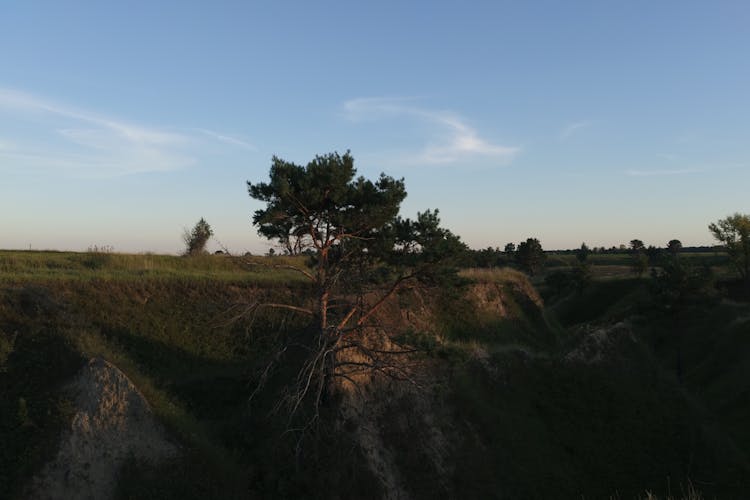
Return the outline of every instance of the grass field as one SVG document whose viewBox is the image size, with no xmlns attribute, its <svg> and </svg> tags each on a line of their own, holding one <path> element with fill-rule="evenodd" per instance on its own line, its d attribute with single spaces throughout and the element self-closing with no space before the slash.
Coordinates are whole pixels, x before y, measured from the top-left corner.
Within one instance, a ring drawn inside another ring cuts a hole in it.
<svg viewBox="0 0 750 500">
<path fill-rule="evenodd" d="M 16 251 L 0 250 L 0 281 L 40 281 L 52 279 L 71 280 L 108 279 L 203 279 L 265 283 L 271 284 L 278 283 L 299 282 L 301 274 L 272 267 L 287 264 L 305 266 L 305 258 L 252 256 L 244 257 L 235 257 L 224 255 L 203 255 L 187 257 L 149 254 L 124 254 L 104 252 L 84 252 Z"/>
<path fill-rule="evenodd" d="M 0 498 L 13 498 L 20 494 L 19 489 L 50 454 L 68 417 L 69 402 L 57 395 L 62 381 L 69 379 L 89 356 L 102 356 L 123 370 L 143 393 L 168 431 L 187 447 L 188 453 L 153 482 L 161 482 L 165 476 L 193 491 L 196 499 L 202 491 L 212 498 L 243 498 L 249 487 L 236 458 L 219 437 L 243 413 L 247 399 L 247 381 L 258 356 L 262 356 L 271 341 L 266 333 L 299 327 L 295 317 L 273 311 L 229 321 L 250 302 L 271 297 L 275 300 L 293 301 L 308 294 L 297 273 L 253 265 L 222 256 L 177 257 L 173 256 L 93 253 L 1 251 L 0 260 L 0 416 Z M 153 483 L 135 491 L 132 484 L 123 497 L 143 497 Z M 289 264 L 284 258 L 273 258 L 271 264 Z M 266 264 L 263 257 L 251 257 L 249 262 Z M 138 466 L 128 469 L 132 475 Z"/>
<path fill-rule="evenodd" d="M 594 277 L 604 279 L 618 279 L 632 276 L 631 263 L 633 258 L 629 253 L 595 253 L 589 254 L 588 259 Z M 720 277 L 732 276 L 734 272 L 730 265 L 729 257 L 725 252 L 717 250 L 713 252 L 696 252 L 684 251 L 680 253 L 680 258 L 686 260 L 691 266 L 700 267 L 706 266 L 710 268 Z M 547 273 L 559 270 L 569 269 L 577 260 L 573 253 L 562 253 L 548 252 L 544 272 Z M 658 259 L 651 267 L 660 268 Z"/>
</svg>

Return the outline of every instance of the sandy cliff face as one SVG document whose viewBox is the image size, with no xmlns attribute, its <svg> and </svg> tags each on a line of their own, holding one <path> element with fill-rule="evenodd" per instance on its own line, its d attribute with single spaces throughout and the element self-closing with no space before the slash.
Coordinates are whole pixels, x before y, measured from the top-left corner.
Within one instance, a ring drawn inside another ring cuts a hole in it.
<svg viewBox="0 0 750 500">
<path fill-rule="evenodd" d="M 388 301 L 376 314 L 376 322 L 391 333 L 409 330 L 442 334 L 444 329 L 440 321 L 445 319 L 445 314 L 451 314 L 451 309 L 456 309 L 461 314 L 468 314 L 471 321 L 480 321 L 479 316 L 494 321 L 518 318 L 529 312 L 539 313 L 543 307 L 543 302 L 537 291 L 527 280 L 523 279 L 506 283 L 474 283 L 469 285 L 452 300 L 444 298 L 438 300 L 439 294 L 432 290 L 408 290 Z M 457 302 L 463 303 L 457 307 Z"/>
<path fill-rule="evenodd" d="M 145 460 L 158 461 L 175 455 L 178 451 L 176 446 L 169 442 L 156 422 L 147 402 L 128 378 L 115 366 L 100 358 L 92 358 L 67 388 L 75 409 L 70 428 L 65 432 L 57 456 L 34 478 L 29 497 L 37 499 L 102 499 L 111 498 L 115 487 L 118 470 L 127 459 L 132 456 Z"/>
<path fill-rule="evenodd" d="M 354 429 L 353 436 L 360 447 L 369 469 L 381 484 L 383 497 L 392 500 L 405 500 L 412 497 L 407 486 L 412 480 L 409 461 L 418 461 L 420 472 L 434 478 L 432 488 L 438 496 L 455 496 L 450 483 L 453 448 L 461 438 L 456 431 L 459 426 L 452 418 L 445 401 L 446 382 L 451 375 L 439 357 L 427 357 L 419 353 L 392 354 L 378 359 L 375 363 L 355 352 L 342 351 L 341 360 L 372 364 L 376 368 L 338 382 L 342 394 L 341 425 Z M 410 346 L 393 343 L 390 338 L 408 332 L 418 332 L 440 338 L 446 335 L 446 325 L 442 323 L 454 308 L 479 328 L 483 322 L 518 318 L 532 310 L 539 315 L 543 303 L 535 289 L 525 280 L 512 283 L 477 283 L 469 285 L 452 301 L 432 291 L 409 290 L 390 300 L 375 315 L 375 326 L 362 339 L 368 348 L 381 352 L 401 353 Z M 481 356 L 483 352 L 472 352 L 470 356 Z"/>
</svg>

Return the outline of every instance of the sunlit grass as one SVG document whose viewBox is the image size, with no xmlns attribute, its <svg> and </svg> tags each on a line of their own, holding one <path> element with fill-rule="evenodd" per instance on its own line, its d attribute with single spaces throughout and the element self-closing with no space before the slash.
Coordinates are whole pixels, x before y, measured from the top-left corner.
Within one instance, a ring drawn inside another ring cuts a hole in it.
<svg viewBox="0 0 750 500">
<path fill-rule="evenodd" d="M 305 281 L 301 273 L 276 267 L 290 265 L 305 268 L 305 259 L 300 257 L 269 257 L 255 256 L 239 257 L 224 255 L 204 255 L 188 257 L 148 254 L 127 254 L 99 252 L 12 251 L 0 251 L 0 280 L 7 282 L 38 280 L 80 280 L 103 279 L 121 280 L 134 279 L 184 279 L 188 280 L 205 279 L 226 281 L 255 282 L 260 284 L 291 283 Z"/>
<path fill-rule="evenodd" d="M 478 282 L 493 283 L 502 283 L 526 281 L 527 277 L 523 272 L 509 267 L 504 267 L 500 268 L 469 268 L 461 270 L 459 276 Z"/>
</svg>

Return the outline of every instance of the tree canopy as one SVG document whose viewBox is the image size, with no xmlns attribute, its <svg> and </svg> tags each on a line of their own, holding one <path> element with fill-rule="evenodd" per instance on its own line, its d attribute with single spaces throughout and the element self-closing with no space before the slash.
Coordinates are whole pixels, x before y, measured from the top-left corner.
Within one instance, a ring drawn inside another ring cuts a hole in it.
<svg viewBox="0 0 750 500">
<path fill-rule="evenodd" d="M 348 152 L 342 156 L 336 153 L 316 157 L 304 167 L 273 157 L 270 173 L 270 182 L 248 183 L 248 190 L 251 197 L 266 204 L 265 208 L 256 211 L 253 220 L 260 235 L 278 242 L 289 254 L 297 254 L 307 248 L 313 248 L 325 257 L 333 246 L 352 239 L 373 239 L 375 231 L 394 219 L 406 194 L 403 179 L 397 180 L 383 174 L 375 183 L 360 176 L 355 179 L 356 171 L 352 157 Z"/>
<path fill-rule="evenodd" d="M 750 215 L 744 214 L 736 213 L 707 226 L 714 237 L 723 244 L 741 276 L 746 283 L 750 283 Z"/>
<path fill-rule="evenodd" d="M 676 239 L 671 239 L 667 244 L 667 250 L 670 255 L 674 256 L 678 255 L 681 251 L 683 246 L 680 240 Z"/>
<path fill-rule="evenodd" d="M 528 238 L 526 241 L 519 243 L 516 248 L 515 255 L 517 263 L 523 270 L 531 275 L 533 275 L 539 271 L 543 266 L 546 259 L 546 256 L 538 239 L 534 238 Z"/>
<path fill-rule="evenodd" d="M 591 252 L 590 248 L 583 242 L 580 247 L 580 248 L 575 251 L 575 256 L 577 260 L 581 263 L 585 263 L 588 259 Z"/>
<path fill-rule="evenodd" d="M 309 315 L 313 320 L 317 338 L 316 345 L 299 379 L 306 382 L 294 390 L 296 405 L 312 390 L 318 405 L 331 378 L 338 376 L 347 377 L 351 363 L 343 361 L 347 350 L 358 350 L 358 370 L 364 365 L 376 366 L 383 373 L 383 360 L 373 358 L 373 352 L 356 339 L 356 333 L 369 326 L 368 321 L 387 299 L 402 289 L 422 285 L 434 285 L 455 277 L 454 262 L 466 248 L 459 238 L 440 226 L 438 211 L 428 210 L 418 214 L 415 221 L 398 216 L 401 203 L 407 194 L 403 180 L 381 174 L 375 182 L 357 175 L 350 152 L 341 155 L 336 152 L 316 157 L 303 167 L 274 156 L 267 182 L 247 183 L 249 195 L 265 205 L 254 213 L 253 222 L 261 236 L 275 241 L 290 254 L 307 253 L 311 255 L 311 264 L 308 268 L 288 266 L 308 277 L 315 291 L 314 304 L 264 304 L 268 306 L 285 308 Z"/>
<path fill-rule="evenodd" d="M 195 255 L 205 253 L 205 248 L 208 241 L 213 235 L 213 231 L 209 224 L 202 217 L 196 224 L 190 232 L 186 228 L 183 233 L 183 239 L 186 245 L 185 254 L 188 255 Z"/>
</svg>

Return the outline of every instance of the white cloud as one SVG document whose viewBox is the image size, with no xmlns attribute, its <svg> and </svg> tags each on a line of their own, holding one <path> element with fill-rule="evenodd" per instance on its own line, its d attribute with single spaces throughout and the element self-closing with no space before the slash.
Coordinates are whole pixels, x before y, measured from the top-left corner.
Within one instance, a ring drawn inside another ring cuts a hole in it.
<svg viewBox="0 0 750 500">
<path fill-rule="evenodd" d="M 0 151 L 0 159 L 5 159 L 4 166 L 30 172 L 39 172 L 44 173 L 50 170 L 62 171 L 66 173 L 88 178 L 115 177 L 134 174 L 173 170 L 196 163 L 193 158 L 185 155 L 173 154 L 167 154 L 154 150 L 135 151 L 129 156 L 108 153 L 97 156 L 73 154 L 47 153 L 37 154 L 25 152 L 21 153 Z"/>
<path fill-rule="evenodd" d="M 90 112 L 56 104 L 26 93 L 0 88 L 0 108 L 13 109 L 28 112 L 46 113 L 80 122 L 85 122 L 109 130 L 124 139 L 135 143 L 156 145 L 177 144 L 187 141 L 185 136 L 174 133 L 132 124 L 119 120 L 103 116 Z"/>
<path fill-rule="evenodd" d="M 586 120 L 567 124 L 559 133 L 559 140 L 564 141 L 570 138 L 580 131 L 589 127 L 592 125 L 591 121 Z"/>
<path fill-rule="evenodd" d="M 206 129 L 196 129 L 200 132 L 207 136 L 211 137 L 220 142 L 253 151 L 257 151 L 257 147 L 250 143 L 238 138 Z"/>
<path fill-rule="evenodd" d="M 15 90 L 0 88 L 0 119 L 5 115 L 10 115 L 26 125 L 25 136 L 14 137 L 13 150 L 3 146 L 6 142 L 0 143 L 0 156 L 13 162 L 4 162 L 8 168 L 25 169 L 52 169 L 89 177 L 116 176 L 138 173 L 172 171 L 186 167 L 195 163 L 196 134 L 181 133 L 166 129 L 140 125 L 94 112 L 52 102 L 43 98 Z M 201 129 L 201 133 L 223 143 L 254 150 L 251 144 L 236 138 Z"/>
<path fill-rule="evenodd" d="M 453 163 L 470 158 L 483 157 L 490 159 L 500 164 L 508 164 L 520 151 L 519 147 L 494 144 L 480 137 L 477 131 L 466 123 L 464 119 L 458 115 L 450 112 L 430 110 L 412 105 L 415 99 L 403 98 L 358 98 L 344 102 L 345 117 L 354 122 L 383 120 L 406 116 L 426 122 L 437 127 L 439 131 L 436 136 L 431 138 L 419 153 L 406 155 L 406 161 L 410 163 L 437 164 Z"/>
</svg>

